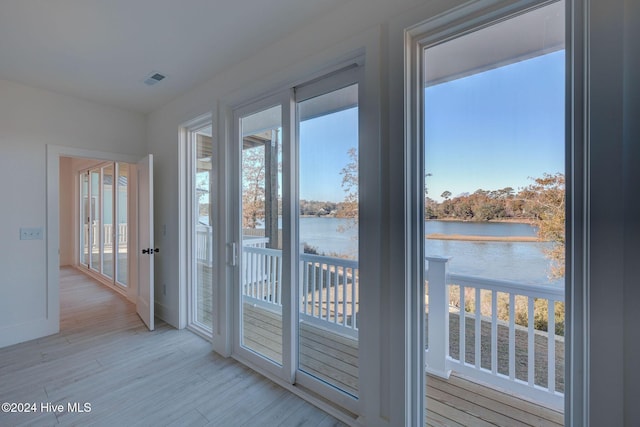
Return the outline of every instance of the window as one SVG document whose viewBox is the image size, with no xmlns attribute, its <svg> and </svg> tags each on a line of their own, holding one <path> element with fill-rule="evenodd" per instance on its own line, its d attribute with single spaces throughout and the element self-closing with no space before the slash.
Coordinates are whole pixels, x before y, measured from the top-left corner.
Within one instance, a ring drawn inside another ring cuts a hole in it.
<svg viewBox="0 0 640 427">
<path fill-rule="evenodd" d="M 190 249 L 188 253 L 191 254 L 189 264 L 189 301 L 188 305 L 189 319 L 189 325 L 207 335 L 211 335 L 213 322 L 213 284 L 214 250 L 213 213 L 215 209 L 215 200 L 210 196 L 214 178 L 213 171 L 213 150 L 212 127 L 210 122 L 188 129 L 189 177 L 189 210 L 190 220 L 188 221 Z"/>
<path fill-rule="evenodd" d="M 475 400 L 471 403 L 456 396 L 458 386 L 493 396 L 513 407 L 521 407 L 517 395 L 538 403 L 539 414 L 552 425 L 563 424 L 564 390 L 565 281 L 564 277 L 565 229 L 565 103 L 564 2 L 557 2 L 454 34 L 435 31 L 416 42 L 420 72 L 415 79 L 415 120 L 420 122 L 415 151 L 421 157 L 415 176 L 419 183 L 420 217 L 416 222 L 418 259 L 423 260 L 419 282 L 425 284 L 414 297 L 424 301 L 424 319 L 414 319 L 414 323 L 424 325 L 427 421 L 446 419 L 461 422 L 485 405 L 483 419 L 502 424 L 519 419 L 519 412 L 496 409 L 490 401 Z"/>
<path fill-rule="evenodd" d="M 359 151 L 358 118 L 358 84 L 353 84 L 337 89 L 304 95 L 309 88 L 297 92 L 298 162 L 298 215 L 296 219 L 299 231 L 297 246 L 300 263 L 299 280 L 298 369 L 344 392 L 357 397 L 359 386 L 358 322 L 359 302 L 359 270 L 358 266 L 359 240 L 359 178 L 358 155 Z"/>
<path fill-rule="evenodd" d="M 237 108 L 234 112 L 235 131 L 232 182 L 234 204 L 231 264 L 234 272 L 235 312 L 234 353 L 260 369 L 316 392 L 354 411 L 359 393 L 359 324 L 360 305 L 359 282 L 360 226 L 359 217 L 360 95 L 359 84 L 363 67 L 353 65 L 331 75 Z"/>
</svg>

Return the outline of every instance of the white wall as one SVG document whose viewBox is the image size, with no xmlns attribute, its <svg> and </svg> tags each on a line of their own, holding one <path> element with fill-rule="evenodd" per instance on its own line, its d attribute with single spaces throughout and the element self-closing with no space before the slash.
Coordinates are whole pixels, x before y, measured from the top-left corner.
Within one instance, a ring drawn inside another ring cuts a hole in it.
<svg viewBox="0 0 640 427">
<path fill-rule="evenodd" d="M 42 336 L 56 331 L 58 326 L 51 322 L 53 311 L 51 307 L 47 307 L 46 240 L 19 241 L 19 227 L 42 227 L 46 235 L 46 144 L 141 156 L 146 152 L 146 124 L 144 115 L 120 110 L 2 80 L 0 80 L 0 177 L 3 208 L 0 215 L 0 296 L 0 347 Z"/>
</svg>

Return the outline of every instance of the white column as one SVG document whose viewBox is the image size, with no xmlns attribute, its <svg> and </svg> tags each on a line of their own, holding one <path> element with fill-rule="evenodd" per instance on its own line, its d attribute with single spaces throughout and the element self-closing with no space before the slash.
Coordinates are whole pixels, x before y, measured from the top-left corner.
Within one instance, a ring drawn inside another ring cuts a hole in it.
<svg viewBox="0 0 640 427">
<path fill-rule="evenodd" d="M 428 338 L 428 349 L 426 353 L 426 371 L 430 374 L 444 378 L 448 378 L 451 372 L 447 358 L 449 345 L 449 307 L 448 288 L 446 283 L 447 273 L 447 264 L 451 257 L 440 257 L 430 256 L 425 258 L 428 262 L 428 268 L 426 274 L 426 278 L 428 282 L 428 326 L 427 330 Z"/>
</svg>

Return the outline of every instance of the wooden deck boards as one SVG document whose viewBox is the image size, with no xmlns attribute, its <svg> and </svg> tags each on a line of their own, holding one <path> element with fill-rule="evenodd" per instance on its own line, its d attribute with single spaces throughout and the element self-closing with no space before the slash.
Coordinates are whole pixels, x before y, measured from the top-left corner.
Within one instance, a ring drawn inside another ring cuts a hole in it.
<svg viewBox="0 0 640 427">
<path fill-rule="evenodd" d="M 300 368 L 306 372 L 334 385 L 353 395 L 357 395 L 358 389 L 358 352 L 357 341 L 313 326 L 303 322 L 300 326 L 299 342 L 300 346 Z M 257 306 L 245 303 L 243 307 L 243 345 L 279 363 L 282 359 L 282 336 L 281 315 Z"/>
<path fill-rule="evenodd" d="M 563 425 L 563 414 L 512 395 L 474 382 L 454 374 L 447 380 L 429 375 L 426 378 L 426 418 L 428 426 L 509 426 L 559 427 Z M 358 376 L 358 343 L 354 339 L 332 333 L 303 322 L 300 327 L 300 363 L 304 370 L 337 385 L 354 394 L 357 394 Z M 279 314 L 245 304 L 245 316 L 251 318 L 251 327 L 262 316 L 266 325 L 271 329 L 280 325 Z M 266 352 L 281 352 L 281 340 L 273 344 L 264 339 L 261 343 Z M 246 328 L 244 334 L 253 335 Z"/>
</svg>

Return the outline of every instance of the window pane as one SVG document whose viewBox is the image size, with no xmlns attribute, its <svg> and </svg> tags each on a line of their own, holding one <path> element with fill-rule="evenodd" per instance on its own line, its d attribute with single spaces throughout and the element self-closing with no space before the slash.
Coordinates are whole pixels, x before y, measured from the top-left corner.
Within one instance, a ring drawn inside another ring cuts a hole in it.
<svg viewBox="0 0 640 427">
<path fill-rule="evenodd" d="M 358 324 L 357 320 L 359 295 L 358 284 L 358 176 L 358 85 L 347 87 L 298 103 L 299 133 L 299 214 L 297 220 L 299 227 L 300 268 L 299 285 L 299 369 L 351 395 L 358 396 Z"/>
<path fill-rule="evenodd" d="M 208 329 L 212 329 L 212 297 L 213 237 L 211 218 L 212 200 L 210 196 L 210 188 L 212 177 L 212 146 L 211 127 L 210 127 L 192 133 L 195 156 L 195 170 L 193 194 L 195 199 L 194 204 L 195 243 L 196 265 L 193 278 L 193 291 L 195 308 L 193 320 Z"/>
<path fill-rule="evenodd" d="M 99 197 L 100 191 L 100 171 L 91 171 L 90 174 L 91 196 L 91 238 L 90 249 L 91 253 L 90 258 L 90 267 L 99 272 L 101 267 L 100 262 L 100 237 L 101 233 L 100 206 L 100 201 Z"/>
<path fill-rule="evenodd" d="M 490 383 L 512 394 L 517 394 L 561 410 L 563 406 L 564 380 L 564 340 L 565 98 L 564 3 L 558 2 L 511 18 L 424 49 L 424 128 L 425 200 L 426 308 L 428 349 L 426 362 L 429 372 L 439 376 L 451 369 L 470 381 Z"/>
<path fill-rule="evenodd" d="M 117 194 L 117 242 L 116 246 L 117 254 L 117 280 L 120 284 L 127 285 L 128 273 L 128 184 L 129 168 L 127 164 L 119 162 L 118 167 Z"/>
<path fill-rule="evenodd" d="M 279 105 L 263 111 L 241 118 L 241 169 L 242 238 L 240 267 L 242 296 L 241 300 L 241 345 L 278 364 L 282 364 L 282 288 L 281 201 L 281 184 L 282 180 L 281 165 L 281 121 L 282 109 Z"/>
<path fill-rule="evenodd" d="M 87 173 L 83 173 L 80 175 L 81 191 L 81 204 L 80 206 L 81 212 L 80 216 L 82 225 L 80 230 L 81 234 L 80 239 L 81 250 L 80 255 L 80 263 L 84 265 L 89 265 L 89 246 L 90 238 L 89 227 L 90 221 L 89 214 L 90 216 L 89 201 L 89 177 Z"/>
<path fill-rule="evenodd" d="M 103 181 L 102 188 L 102 193 L 103 243 L 103 267 L 102 272 L 106 277 L 113 278 L 114 265 L 113 260 L 114 247 L 113 240 L 114 235 L 113 210 L 113 189 L 114 167 L 111 165 L 106 167 L 102 168 L 102 177 Z"/>
</svg>

